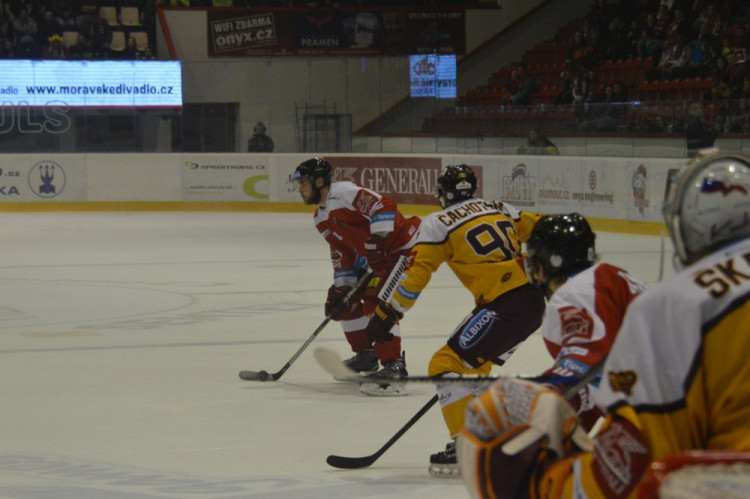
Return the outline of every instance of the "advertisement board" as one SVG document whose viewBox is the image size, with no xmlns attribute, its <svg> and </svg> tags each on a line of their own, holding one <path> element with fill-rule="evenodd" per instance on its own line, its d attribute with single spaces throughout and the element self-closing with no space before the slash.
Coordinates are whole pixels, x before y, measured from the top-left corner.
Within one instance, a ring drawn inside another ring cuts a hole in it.
<svg viewBox="0 0 750 499">
<path fill-rule="evenodd" d="M 76 61 L 44 60 L 0 60 L 0 73 L 3 77 L 0 87 L 0 99 L 3 103 L 3 108 L 42 107 L 49 109 L 79 107 L 182 107 L 182 79 L 180 61 Z"/>
<path fill-rule="evenodd" d="M 363 9 L 342 7 L 334 10 L 277 10 L 271 11 L 239 9 L 206 9 L 208 56 L 213 57 L 277 56 L 346 56 L 436 54 L 464 54 L 466 43 L 464 11 L 460 9 L 422 9 L 418 11 L 403 9 L 369 11 Z"/>
<path fill-rule="evenodd" d="M 255 155 L 223 155 L 219 156 L 205 155 L 192 155 L 183 157 L 181 163 L 181 169 L 183 192 L 182 201 L 268 201 L 270 192 L 269 171 L 270 155 Z"/>
</svg>

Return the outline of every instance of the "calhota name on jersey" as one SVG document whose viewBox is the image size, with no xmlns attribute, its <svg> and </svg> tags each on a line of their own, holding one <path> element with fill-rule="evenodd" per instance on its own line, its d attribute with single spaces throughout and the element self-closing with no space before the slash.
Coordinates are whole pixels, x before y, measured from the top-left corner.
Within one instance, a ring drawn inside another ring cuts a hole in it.
<svg viewBox="0 0 750 499">
<path fill-rule="evenodd" d="M 463 220 L 472 215 L 483 214 L 492 211 L 496 211 L 501 209 L 502 203 L 493 201 L 474 200 L 452 206 L 437 214 L 436 218 L 445 226 L 449 227 L 455 223 Z"/>
</svg>

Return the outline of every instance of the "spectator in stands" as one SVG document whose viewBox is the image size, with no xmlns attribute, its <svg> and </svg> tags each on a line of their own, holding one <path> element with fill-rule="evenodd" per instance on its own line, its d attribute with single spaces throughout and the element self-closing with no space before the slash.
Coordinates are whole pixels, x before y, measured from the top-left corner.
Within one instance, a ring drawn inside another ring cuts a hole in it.
<svg viewBox="0 0 750 499">
<path fill-rule="evenodd" d="M 18 10 L 18 15 L 13 22 L 13 30 L 16 36 L 15 43 L 18 54 L 25 58 L 37 58 L 40 53 L 40 46 L 37 39 L 38 27 L 36 21 L 30 16 L 28 7 L 23 7 Z"/>
<path fill-rule="evenodd" d="M 501 103 L 508 105 L 531 105 L 532 94 L 535 92 L 535 82 L 532 76 L 527 73 L 525 65 L 520 65 L 511 73 L 511 86 L 507 95 L 503 96 Z"/>
<path fill-rule="evenodd" d="M 731 89 L 739 91 L 742 87 L 744 83 L 744 79 L 747 74 L 745 55 L 737 55 L 732 63 L 730 64 L 727 75 L 727 83 Z"/>
<path fill-rule="evenodd" d="M 614 101 L 620 103 L 628 103 L 629 101 L 628 90 L 624 83 L 618 81 L 618 82 L 613 83 L 613 87 Z"/>
<path fill-rule="evenodd" d="M 7 39 L 2 40 L 2 44 L 0 47 L 0 59 L 16 59 L 15 48 L 12 39 Z"/>
<path fill-rule="evenodd" d="M 571 104 L 573 101 L 572 89 L 575 72 L 571 69 L 570 64 L 566 64 L 560 75 L 559 79 L 561 91 L 557 96 L 555 100 L 555 104 L 558 105 Z"/>
<path fill-rule="evenodd" d="M 722 82 L 729 83 L 729 68 L 728 64 L 726 60 L 722 55 L 718 55 L 715 59 L 713 66 L 706 72 L 705 76 L 709 76 L 714 78 L 718 82 Z"/>
<path fill-rule="evenodd" d="M 47 44 L 43 50 L 42 55 L 42 59 L 69 60 L 69 52 L 64 43 L 62 36 L 56 34 L 49 36 Z"/>
<path fill-rule="evenodd" d="M 732 118 L 730 124 L 730 133 L 750 133 L 750 75 L 746 75 L 743 82 L 743 87 L 738 93 L 733 95 L 734 98 L 733 103 L 736 113 Z"/>
<path fill-rule="evenodd" d="M 137 46 L 137 42 L 135 38 L 130 35 L 127 40 L 125 48 L 121 53 L 120 57 L 125 60 L 135 60 L 142 59 L 142 55 Z"/>
<path fill-rule="evenodd" d="M 566 57 L 566 62 L 578 66 L 583 66 L 587 68 L 592 68 L 595 62 L 595 51 L 593 45 L 588 40 L 584 39 L 583 35 L 581 31 L 575 31 Z"/>
<path fill-rule="evenodd" d="M 547 137 L 542 135 L 538 129 L 533 128 L 529 130 L 527 139 L 517 148 L 517 154 L 534 155 L 559 155 L 558 149 Z"/>
<path fill-rule="evenodd" d="M 692 33 L 697 33 L 698 30 L 693 31 L 691 28 L 689 19 L 685 15 L 684 10 L 678 7 L 672 11 L 672 20 L 668 25 L 665 34 L 665 38 L 669 38 L 672 33 L 680 36 L 686 40 L 692 38 Z"/>
<path fill-rule="evenodd" d="M 662 51 L 666 40 L 666 32 L 669 25 L 670 17 L 668 7 L 664 4 L 660 4 L 656 13 L 653 18 L 653 23 L 647 27 L 645 39 L 641 43 L 640 58 L 650 57 L 655 61 L 660 60 Z"/>
<path fill-rule="evenodd" d="M 571 93 L 573 97 L 573 104 L 575 108 L 575 115 L 578 122 L 587 119 L 588 110 L 588 106 L 592 99 L 595 86 L 595 82 L 593 78 L 592 72 L 583 66 L 579 66 L 572 84 Z"/>
<path fill-rule="evenodd" d="M 77 26 L 75 16 L 74 0 L 46 0 L 46 6 L 53 13 L 53 17 L 56 23 L 62 26 L 63 30 L 76 30 Z"/>
<path fill-rule="evenodd" d="M 711 2 L 706 4 L 702 10 L 698 14 L 693 23 L 693 29 L 697 32 L 703 23 L 708 23 L 714 36 L 721 36 L 725 31 L 726 26 L 724 17 L 726 11 L 722 14 L 715 3 Z"/>
<path fill-rule="evenodd" d="M 706 123 L 703 104 L 699 102 L 693 102 L 690 106 L 687 120 L 684 127 L 684 131 L 686 138 L 687 153 L 688 157 L 693 157 L 700 149 L 712 147 L 716 138 L 717 134 L 713 126 Z"/>
<path fill-rule="evenodd" d="M 711 65 L 718 55 L 718 42 L 712 33 L 708 23 L 703 23 L 697 37 L 688 43 L 688 58 L 683 68 L 674 72 L 675 76 L 682 78 L 701 76 L 707 74 L 710 69 Z"/>
<path fill-rule="evenodd" d="M 5 3 L 5 8 L 0 14 L 0 39 L 13 39 L 13 33 L 11 17 L 12 17 L 12 13 L 8 14 L 10 11 L 8 3 Z"/>
<path fill-rule="evenodd" d="M 90 52 L 87 42 L 86 37 L 82 34 L 79 33 L 77 37 L 77 42 L 69 47 L 69 53 L 70 59 L 77 60 L 82 60 L 91 58 L 86 54 Z"/>
<path fill-rule="evenodd" d="M 273 152 L 274 148 L 274 143 L 270 136 L 266 134 L 267 129 L 263 122 L 259 121 L 254 127 L 252 136 L 248 142 L 248 152 Z"/>
<path fill-rule="evenodd" d="M 616 100 L 615 99 L 614 89 L 613 85 L 606 85 L 604 89 L 604 94 L 591 105 L 589 115 L 583 118 L 578 125 L 578 131 L 583 132 L 614 132 L 617 128 L 617 119 L 614 110 Z"/>
<path fill-rule="evenodd" d="M 44 51 L 49 44 L 49 40 L 53 35 L 62 36 L 63 32 L 62 25 L 56 20 L 52 11 L 48 9 L 44 11 L 43 15 L 38 24 L 38 36 Z"/>
<path fill-rule="evenodd" d="M 635 58 L 639 57 L 638 45 L 644 34 L 644 28 L 638 19 L 633 19 L 630 23 L 626 36 L 627 50 L 627 58 Z"/>
<path fill-rule="evenodd" d="M 109 48 L 112 38 L 112 30 L 107 20 L 101 17 L 98 9 L 91 13 L 91 18 L 83 27 L 81 31 L 86 37 L 89 49 L 93 52 L 94 58 L 99 59 L 105 58 L 109 52 Z"/>
<path fill-rule="evenodd" d="M 150 46 L 146 46 L 142 52 L 140 54 L 140 59 L 143 60 L 155 60 L 156 58 L 155 54 L 154 54 L 152 49 Z"/>
<path fill-rule="evenodd" d="M 687 62 L 690 55 L 688 46 L 680 35 L 674 33 L 669 35 L 667 42 L 664 47 L 662 54 L 656 69 L 659 78 L 664 79 L 669 79 L 677 77 L 683 69 Z"/>
<path fill-rule="evenodd" d="M 602 59 L 609 60 L 626 59 L 630 56 L 629 27 L 622 19 L 621 15 L 616 15 L 612 18 L 605 36 L 601 38 L 596 50 L 600 54 Z"/>
</svg>

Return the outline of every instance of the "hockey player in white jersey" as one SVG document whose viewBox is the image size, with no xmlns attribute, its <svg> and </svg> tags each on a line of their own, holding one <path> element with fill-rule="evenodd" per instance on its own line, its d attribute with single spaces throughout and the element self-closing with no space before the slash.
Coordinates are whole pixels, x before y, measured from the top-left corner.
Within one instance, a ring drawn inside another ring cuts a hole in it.
<svg viewBox="0 0 750 499">
<path fill-rule="evenodd" d="M 497 382 L 470 405 L 458 444 L 459 464 L 471 495 L 477 497 L 633 497 L 649 464 L 685 450 L 750 452 L 750 291 L 750 158 L 713 152 L 688 165 L 670 181 L 663 211 L 681 269 L 669 280 L 651 287 L 631 303 L 604 367 L 602 381 L 596 393 L 596 403 L 608 413 L 605 423 L 592 442 L 582 429 L 572 408 L 553 390 L 541 384 L 505 377 Z"/>
<path fill-rule="evenodd" d="M 546 215 L 537 222 L 526 244 L 527 253 L 524 263 L 529 281 L 543 289 L 548 299 L 541 330 L 545 345 L 554 359 L 554 364 L 537 379 L 562 393 L 609 352 L 622 322 L 626 309 L 633 299 L 647 288 L 643 282 L 623 269 L 606 263 L 596 262 L 595 235 L 586 219 L 577 213 L 558 215 Z M 586 430 L 590 430 L 603 413 L 592 402 L 589 388 L 585 387 L 570 400 Z"/>
</svg>

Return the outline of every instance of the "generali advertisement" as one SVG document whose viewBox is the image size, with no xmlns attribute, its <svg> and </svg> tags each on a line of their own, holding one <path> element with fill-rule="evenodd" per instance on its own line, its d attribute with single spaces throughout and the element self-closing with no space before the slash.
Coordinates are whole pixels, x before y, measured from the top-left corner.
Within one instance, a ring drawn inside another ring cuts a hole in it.
<svg viewBox="0 0 750 499">
<path fill-rule="evenodd" d="M 335 154 L 323 156 L 332 166 L 333 181 L 352 181 L 389 197 L 398 203 L 438 207 L 434 196 L 438 174 L 445 165 L 468 164 L 478 177 L 477 196 L 490 200 L 500 200 L 522 210 L 544 213 L 578 212 L 589 217 L 633 221 L 662 222 L 661 208 L 668 178 L 686 163 L 684 159 L 649 158 L 555 157 L 508 155 L 370 155 Z M 107 201 L 136 202 L 161 201 L 188 202 L 303 203 L 292 181 L 292 174 L 298 165 L 312 156 L 305 154 L 205 154 L 111 155 L 93 154 L 5 154 L 0 162 L 0 203 L 17 201 L 45 203 L 66 201 L 95 202 Z"/>
</svg>

